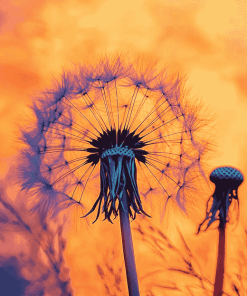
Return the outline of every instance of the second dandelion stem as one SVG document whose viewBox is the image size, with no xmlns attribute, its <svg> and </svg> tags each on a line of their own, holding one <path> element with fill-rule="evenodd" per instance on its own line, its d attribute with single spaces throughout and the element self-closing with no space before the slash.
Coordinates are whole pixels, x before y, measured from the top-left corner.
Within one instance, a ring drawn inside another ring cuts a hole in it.
<svg viewBox="0 0 247 296">
<path fill-rule="evenodd" d="M 136 269 L 134 253 L 133 246 L 131 231 L 129 218 L 128 211 L 127 196 L 127 192 L 125 191 L 122 198 L 123 205 L 127 212 L 126 213 L 122 206 L 121 203 L 119 208 L 120 214 L 120 220 L 121 230 L 123 249 L 125 264 L 127 280 L 129 293 L 129 296 L 140 296 L 139 289 L 137 274 Z"/>
<path fill-rule="evenodd" d="M 214 288 L 214 292 L 213 296 L 219 296 L 223 295 L 223 283 L 224 279 L 225 261 L 225 230 L 226 224 L 222 221 L 220 221 L 219 230 L 219 236 L 218 253 L 217 264 L 215 280 Z"/>
</svg>

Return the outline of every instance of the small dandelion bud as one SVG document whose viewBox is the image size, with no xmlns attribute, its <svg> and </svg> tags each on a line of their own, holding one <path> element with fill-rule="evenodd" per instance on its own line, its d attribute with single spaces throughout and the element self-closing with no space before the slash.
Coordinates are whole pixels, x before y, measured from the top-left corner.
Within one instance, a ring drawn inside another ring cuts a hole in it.
<svg viewBox="0 0 247 296">
<path fill-rule="evenodd" d="M 209 229 L 208 228 L 214 221 L 219 220 L 220 222 L 218 227 L 219 235 L 218 253 L 216 273 L 215 278 L 214 291 L 213 296 L 223 295 L 223 289 L 225 266 L 225 250 L 226 246 L 225 239 L 225 232 L 226 224 L 228 221 L 228 214 L 229 208 L 233 199 L 237 200 L 239 206 L 238 196 L 237 192 L 238 188 L 242 183 L 244 179 L 242 173 L 238 170 L 232 167 L 225 166 L 216 168 L 210 175 L 210 179 L 215 185 L 215 190 L 212 196 L 213 202 L 209 211 L 207 208 L 206 217 L 204 220 L 199 226 L 197 234 L 199 233 L 201 228 L 203 224 L 207 221 L 207 226 L 205 230 Z M 211 198 L 207 201 L 209 202 Z"/>
<path fill-rule="evenodd" d="M 228 222 L 228 214 L 229 208 L 233 198 L 239 203 L 238 198 L 238 193 L 237 195 L 238 188 L 243 182 L 244 178 L 241 172 L 233 167 L 226 166 L 224 167 L 219 167 L 214 170 L 210 175 L 210 181 L 215 184 L 215 190 L 212 196 L 209 200 L 213 197 L 213 203 L 210 210 L 207 210 L 206 216 L 205 220 L 199 225 L 198 234 L 200 230 L 202 225 L 207 221 L 209 221 L 205 230 L 215 221 L 218 220 L 220 221 L 220 226 Z"/>
</svg>

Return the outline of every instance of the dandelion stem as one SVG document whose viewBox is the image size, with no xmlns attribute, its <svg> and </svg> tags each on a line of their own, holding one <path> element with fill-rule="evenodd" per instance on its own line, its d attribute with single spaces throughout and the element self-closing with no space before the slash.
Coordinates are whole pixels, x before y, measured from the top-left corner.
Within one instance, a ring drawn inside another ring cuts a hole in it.
<svg viewBox="0 0 247 296">
<path fill-rule="evenodd" d="M 224 279 L 225 263 L 225 232 L 226 224 L 222 221 L 221 220 L 219 227 L 219 237 L 218 252 L 217 263 L 215 281 L 214 288 L 214 292 L 213 296 L 219 296 L 223 295 L 223 283 Z"/>
<path fill-rule="evenodd" d="M 129 217 L 128 213 L 127 196 L 127 192 L 125 191 L 122 198 L 122 202 L 124 207 L 124 210 L 121 203 L 120 203 L 119 207 L 120 217 L 121 233 L 122 239 L 123 249 L 125 264 L 127 280 L 129 293 L 129 296 L 138 296 L 140 295 L 137 275 L 135 261 L 133 246 L 131 231 Z M 126 212 L 124 211 L 127 210 Z"/>
</svg>

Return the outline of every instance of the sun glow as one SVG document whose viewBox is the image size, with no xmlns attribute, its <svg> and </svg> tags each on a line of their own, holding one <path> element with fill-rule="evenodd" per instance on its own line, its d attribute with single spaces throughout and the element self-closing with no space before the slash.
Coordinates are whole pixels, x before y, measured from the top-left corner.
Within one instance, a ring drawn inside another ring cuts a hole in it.
<svg viewBox="0 0 247 296">
<path fill-rule="evenodd" d="M 167 0 L 157 1 L 147 0 L 129 1 L 100 0 L 46 1 L 16 1 L 2 0 L 0 15 L 0 127 L 1 143 L 0 152 L 1 166 L 0 170 L 1 186 L 5 195 L 23 210 L 18 200 L 26 199 L 19 194 L 19 188 L 15 184 L 15 173 L 10 162 L 21 147 L 17 139 L 18 129 L 18 122 L 26 122 L 25 117 L 28 113 L 26 105 L 31 103 L 31 97 L 51 86 L 52 77 L 60 74 L 62 69 L 69 70 L 72 65 L 92 63 L 107 54 L 116 52 L 126 54 L 135 59 L 141 57 L 145 64 L 153 64 L 157 61 L 157 69 L 168 68 L 170 73 L 178 73 L 182 76 L 187 75 L 187 85 L 191 87 L 190 99 L 200 97 L 204 105 L 209 106 L 216 119 L 212 132 L 217 134 L 215 157 L 208 159 L 207 173 L 211 171 L 217 166 L 226 165 L 238 167 L 245 175 L 247 171 L 246 145 L 247 137 L 246 73 L 247 65 L 246 15 L 247 7 L 245 1 Z M 212 231 L 195 238 L 194 234 L 205 213 L 205 199 L 208 193 L 214 191 L 212 187 L 202 192 L 202 205 L 198 205 L 199 211 L 186 218 L 174 208 L 168 208 L 169 224 L 160 222 L 159 212 L 161 207 L 160 200 L 153 201 L 153 207 L 144 202 L 144 208 L 153 218 L 139 218 L 131 223 L 138 274 L 142 291 L 162 295 L 161 283 L 175 293 L 176 279 L 181 276 L 179 289 L 186 290 L 186 283 L 196 286 L 201 285 L 195 278 L 183 275 L 177 271 L 186 256 L 190 257 L 177 229 L 177 224 L 185 235 L 189 247 L 199 263 L 195 268 L 200 274 L 200 265 L 203 269 L 203 275 L 213 283 L 216 263 L 215 251 L 217 247 L 216 233 Z M 102 295 L 106 294 L 127 295 L 118 218 L 112 226 L 99 221 L 93 225 L 82 222 L 77 232 L 68 223 L 64 232 L 67 242 L 65 253 L 65 264 L 70 270 L 71 283 L 76 296 L 87 295 Z M 245 243 L 242 228 L 247 226 L 242 219 L 236 232 L 227 234 L 229 256 L 239 258 L 240 249 Z M 244 198 L 246 187 L 245 183 L 239 189 L 240 215 L 246 208 L 247 204 Z M 21 252 L 22 239 L 18 238 L 15 250 L 9 250 L 9 257 Z M 27 280 L 38 279 L 39 274 L 32 275 L 30 263 L 29 272 L 24 271 Z M 228 272 L 233 267 L 234 258 L 228 262 Z M 51 239 L 51 232 L 47 229 L 42 233 Z M 167 272 L 167 265 L 171 265 L 176 270 Z M 23 226 L 21 233 L 25 238 L 27 229 Z M 206 283 L 206 289 L 212 292 L 212 285 Z M 33 249 L 37 248 L 37 240 L 33 239 Z M 230 285 L 225 288 L 230 295 L 232 291 Z M 67 278 L 65 269 L 61 278 Z M 239 245 L 233 242 L 239 239 Z M 11 245 L 13 241 L 5 240 Z M 34 223 L 39 230 L 40 225 Z"/>
</svg>

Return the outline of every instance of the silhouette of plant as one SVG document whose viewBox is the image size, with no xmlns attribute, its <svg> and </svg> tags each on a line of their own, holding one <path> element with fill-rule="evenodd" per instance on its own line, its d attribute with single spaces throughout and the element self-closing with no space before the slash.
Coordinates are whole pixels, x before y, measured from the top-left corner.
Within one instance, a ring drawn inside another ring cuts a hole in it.
<svg viewBox="0 0 247 296">
<path fill-rule="evenodd" d="M 154 67 L 145 68 L 140 64 L 132 65 L 119 56 L 115 58 L 105 58 L 96 65 L 79 65 L 70 71 L 64 71 L 60 80 L 56 81 L 53 88 L 34 98 L 32 108 L 36 117 L 36 123 L 29 127 L 22 129 L 22 140 L 27 144 L 27 148 L 22 150 L 20 157 L 20 177 L 22 188 L 35 196 L 32 211 L 51 211 L 54 215 L 71 206 L 80 208 L 85 218 L 97 208 L 96 221 L 102 211 L 106 219 L 112 223 L 112 217 L 116 218 L 120 214 L 121 229 L 128 284 L 130 295 L 139 295 L 129 218 L 135 219 L 137 214 L 149 215 L 143 210 L 141 195 L 147 200 L 154 194 L 164 199 L 162 213 L 164 215 L 167 203 L 171 200 L 185 211 L 188 204 L 192 203 L 190 193 L 194 188 L 195 181 L 203 175 L 201 160 L 208 148 L 209 141 L 200 137 L 200 133 L 207 121 L 200 114 L 201 106 L 187 102 L 183 81 L 179 76 L 175 78 L 168 77 L 166 70 L 156 74 Z M 90 211 L 85 212 L 88 197 L 99 194 Z"/>
<path fill-rule="evenodd" d="M 65 266 L 63 254 L 65 247 L 65 241 L 62 235 L 62 225 L 58 226 L 55 231 L 47 224 L 46 218 L 38 213 L 35 216 L 35 223 L 27 222 L 24 217 L 28 211 L 23 204 L 19 207 L 14 207 L 2 187 L 0 195 L 0 223 L 1 233 L 0 242 L 1 246 L 0 259 L 0 295 L 23 296 L 28 296 L 35 295 L 39 296 L 46 295 L 59 295 L 72 296 L 73 292 L 70 284 L 69 271 Z M 58 241 L 58 247 L 54 247 Z M 21 244 L 17 241 L 21 239 Z"/>
<path fill-rule="evenodd" d="M 219 296 L 223 295 L 223 287 L 225 268 L 225 233 L 226 223 L 229 221 L 228 216 L 228 211 L 233 199 L 235 199 L 239 205 L 238 194 L 238 188 L 244 179 L 242 173 L 238 170 L 232 167 L 225 166 L 227 167 L 219 167 L 214 170 L 210 175 L 210 179 L 215 185 L 215 190 L 212 196 L 213 200 L 210 210 L 208 206 L 211 196 L 207 203 L 206 217 L 204 220 L 199 226 L 197 234 L 200 232 L 202 226 L 207 221 L 206 231 L 210 225 L 217 220 L 219 220 L 219 237 L 218 252 L 217 265 L 214 288 L 214 296 Z"/>
</svg>

